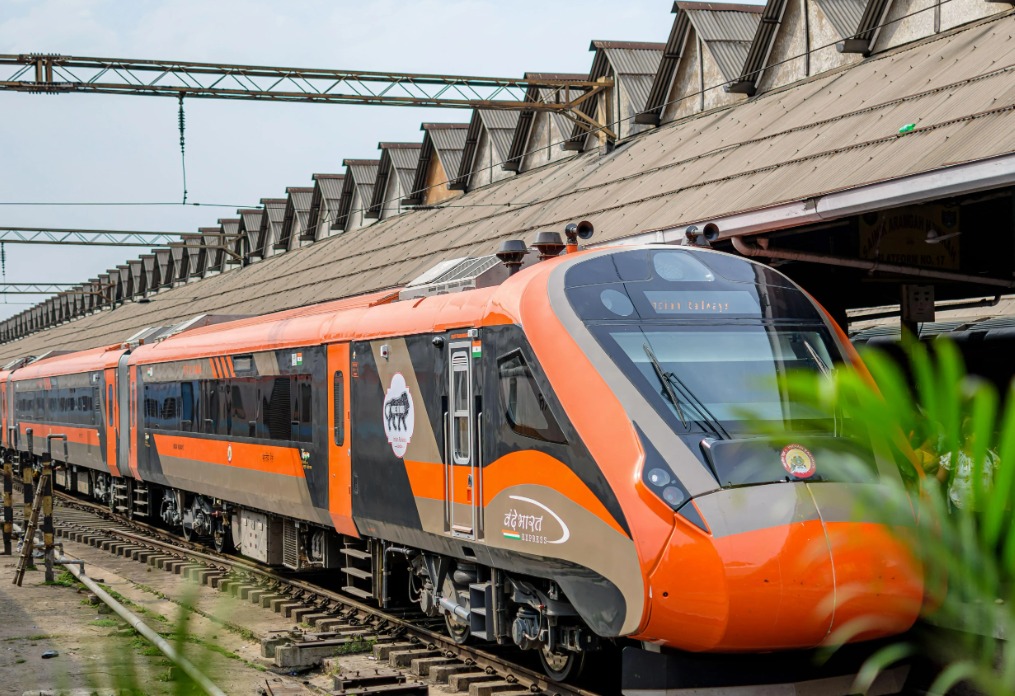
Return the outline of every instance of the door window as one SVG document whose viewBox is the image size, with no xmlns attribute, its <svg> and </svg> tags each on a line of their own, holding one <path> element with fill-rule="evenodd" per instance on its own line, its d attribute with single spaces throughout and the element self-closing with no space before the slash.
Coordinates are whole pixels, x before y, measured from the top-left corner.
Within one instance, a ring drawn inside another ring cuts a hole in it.
<svg viewBox="0 0 1015 696">
<path fill-rule="evenodd" d="M 459 351 L 452 354 L 451 398 L 452 410 L 452 443 L 453 461 L 457 464 L 469 464 L 471 449 L 471 412 L 469 404 L 471 394 L 470 383 L 470 365 L 468 351 Z"/>
<path fill-rule="evenodd" d="M 333 397 L 334 413 L 334 441 L 336 446 L 342 446 L 344 443 L 344 376 L 342 371 L 336 371 L 334 374 L 333 383 L 334 393 Z"/>
</svg>

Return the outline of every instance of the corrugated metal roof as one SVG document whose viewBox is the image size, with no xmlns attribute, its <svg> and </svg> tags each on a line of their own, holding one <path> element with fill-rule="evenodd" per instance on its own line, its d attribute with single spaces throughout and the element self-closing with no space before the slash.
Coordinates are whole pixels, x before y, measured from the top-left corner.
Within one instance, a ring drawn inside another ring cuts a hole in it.
<svg viewBox="0 0 1015 696">
<path fill-rule="evenodd" d="M 327 218 L 334 215 L 340 203 L 341 194 L 344 175 L 328 174 L 313 174 L 314 184 L 310 207 L 307 216 L 307 220 L 302 239 L 307 240 L 316 240 L 322 218 Z"/>
<path fill-rule="evenodd" d="M 788 0 L 768 0 L 762 12 L 759 26 L 751 41 L 747 56 L 742 65 L 741 74 L 735 82 L 729 86 L 729 91 L 753 95 L 764 70 L 780 27 Z M 881 1 L 890 2 L 890 0 L 872 0 L 872 2 Z"/>
<path fill-rule="evenodd" d="M 680 11 L 678 5 L 674 5 L 673 11 L 675 16 L 660 62 L 647 98 L 642 107 L 642 112 L 636 117 L 635 122 L 655 125 L 659 123 L 662 111 L 669 94 L 677 66 L 684 50 L 690 24 L 686 12 Z"/>
<path fill-rule="evenodd" d="M 753 40 L 761 20 L 762 6 L 737 6 L 738 10 L 694 9 L 695 3 L 679 3 L 678 7 L 687 13 L 689 19 L 697 34 L 705 43 L 727 81 L 732 81 L 741 75 Z"/>
<path fill-rule="evenodd" d="M 261 219 L 260 235 L 256 249 L 256 256 L 263 256 L 267 254 L 267 250 L 271 248 L 280 237 L 287 199 L 283 198 L 263 198 L 259 201 L 265 208 L 265 214 Z"/>
<path fill-rule="evenodd" d="M 635 100 L 628 104 L 628 112 L 623 117 L 633 116 L 643 109 L 651 89 L 653 79 L 659 68 L 666 44 L 659 43 L 609 41 L 593 41 L 589 48 L 595 52 L 591 69 L 587 79 L 593 81 L 603 77 L 613 77 L 621 92 L 628 90 Z M 588 132 L 575 123 L 568 128 L 572 133 L 564 149 L 583 150 L 589 138 Z M 595 111 L 602 101 L 597 99 L 590 99 L 580 105 L 579 110 L 589 118 L 595 120 Z"/>
<path fill-rule="evenodd" d="M 834 28 L 842 38 L 852 37 L 857 31 L 867 3 L 865 0 L 814 0 L 818 6 L 827 17 Z"/>
<path fill-rule="evenodd" d="M 231 237 L 236 235 L 238 233 L 240 224 L 240 219 L 219 219 L 218 222 L 220 225 L 224 234 Z"/>
<path fill-rule="evenodd" d="M 678 7 L 687 12 L 699 36 L 705 41 L 736 41 L 751 42 L 756 32 L 763 8 L 759 5 L 747 5 L 729 6 L 708 4 L 700 10 L 696 3 L 679 3 Z"/>
<path fill-rule="evenodd" d="M 411 148 L 401 148 L 390 151 L 391 162 L 403 191 L 408 191 L 412 185 L 413 179 L 419 160 L 422 145 L 420 143 Z"/>
<path fill-rule="evenodd" d="M 620 82 L 619 89 L 627 93 L 630 99 L 628 112 L 622 115 L 624 117 L 630 117 L 637 113 L 647 101 L 654 79 L 654 75 L 628 75 Z"/>
<path fill-rule="evenodd" d="M 248 258 L 260 247 L 261 229 L 262 218 L 265 211 L 258 209 L 241 209 L 236 212 L 240 215 L 240 223 L 239 230 L 240 237 L 237 241 L 236 251 L 245 250 L 244 256 Z"/>
<path fill-rule="evenodd" d="M 518 113 L 518 122 L 512 137 L 507 160 L 503 166 L 508 171 L 519 171 L 528 143 L 533 123 L 536 115 L 534 111 L 524 110 Z M 584 80 L 587 76 L 583 74 L 539 73 L 532 73 L 527 72 L 524 76 L 528 79 L 561 79 Z M 525 97 L 527 101 L 545 100 L 551 96 L 551 90 L 530 86 L 527 91 Z M 554 113 L 549 116 L 559 128 L 562 135 L 569 133 L 571 129 L 571 125 L 564 116 Z"/>
<path fill-rule="evenodd" d="M 310 206 L 313 189 L 312 187 L 293 187 L 286 190 L 294 207 L 297 212 L 307 212 Z"/>
<path fill-rule="evenodd" d="M 344 174 L 315 174 L 314 177 L 316 187 L 320 188 L 322 196 L 327 204 L 332 207 L 337 203 L 341 196 L 342 185 L 344 178 Z"/>
<path fill-rule="evenodd" d="M 444 168 L 448 183 L 456 179 L 468 131 L 468 124 L 456 123 L 422 123 L 421 128 L 425 133 L 420 154 L 412 184 L 405 192 L 404 203 L 408 205 L 420 205 L 426 196 L 427 173 L 431 160 L 439 150 L 443 150 L 438 156 L 439 160 Z"/>
<path fill-rule="evenodd" d="M 485 134 L 491 148 L 493 162 L 506 162 L 510 155 L 511 144 L 519 121 L 519 111 L 485 110 L 474 110 L 470 123 L 457 175 L 451 185 L 453 189 L 466 190 L 470 187 L 472 178 L 476 168 L 475 163 L 480 142 Z"/>
<path fill-rule="evenodd" d="M 261 221 L 264 211 L 259 209 L 243 209 L 237 211 L 240 216 L 241 221 L 239 231 L 249 234 L 253 231 L 259 230 L 261 226 Z"/>
<path fill-rule="evenodd" d="M 224 246 L 223 241 L 223 234 L 220 227 L 199 228 L 202 235 L 203 244 L 207 247 L 206 266 L 207 271 L 222 270 L 223 266 L 223 261 L 226 255 L 222 250 L 212 248 Z"/>
<path fill-rule="evenodd" d="M 640 48 L 636 49 L 624 48 L 606 48 L 605 52 L 617 76 L 632 75 L 654 75 L 657 70 L 665 44 L 652 44 L 653 48 Z"/>
<path fill-rule="evenodd" d="M 287 196 L 283 220 L 278 238 L 274 245 L 275 250 L 290 250 L 293 240 L 301 238 L 306 227 L 309 210 L 313 197 L 314 187 L 286 187 Z"/>
<path fill-rule="evenodd" d="M 399 196 L 408 191 L 414 176 L 422 143 L 395 143 L 383 142 L 378 144 L 382 152 L 377 175 L 374 182 L 369 209 L 365 215 L 370 218 L 379 218 L 382 213 L 388 188 L 389 179 L 394 176 L 395 190 Z"/>
<path fill-rule="evenodd" d="M 343 234 L 246 267 L 153 295 L 149 304 L 128 303 L 114 310 L 91 314 L 0 347 L 0 361 L 58 344 L 83 348 L 120 341 L 144 325 L 172 323 L 200 313 L 259 314 L 402 285 L 443 260 L 490 254 L 504 238 L 530 238 L 537 229 L 559 229 L 567 222 L 587 218 L 597 226 L 597 243 L 850 189 L 965 162 L 1015 153 L 1015 90 L 1012 85 L 1011 15 L 1005 15 L 878 55 L 861 62 L 737 104 L 646 131 L 609 156 L 590 151 L 464 194 L 450 206 L 407 213 L 378 222 L 375 230 Z M 899 137 L 900 124 L 916 121 L 916 130 Z"/>
<path fill-rule="evenodd" d="M 454 126 L 436 128 L 427 131 L 427 135 L 432 139 L 434 146 L 449 179 L 454 178 L 459 170 L 467 134 L 468 124 L 454 124 Z"/>
<path fill-rule="evenodd" d="M 373 185 L 376 180 L 380 161 L 376 160 L 347 159 L 342 162 L 346 169 L 342 192 L 335 218 L 331 230 L 344 230 L 348 222 L 348 218 L 353 211 L 352 207 L 354 196 L 354 189 L 358 193 L 365 206 L 369 206 L 372 197 Z"/>
</svg>

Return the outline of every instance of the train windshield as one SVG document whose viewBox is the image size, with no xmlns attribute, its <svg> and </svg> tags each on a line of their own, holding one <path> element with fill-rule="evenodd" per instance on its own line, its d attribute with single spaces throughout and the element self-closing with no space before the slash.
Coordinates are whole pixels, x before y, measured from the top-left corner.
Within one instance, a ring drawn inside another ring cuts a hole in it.
<svg viewBox="0 0 1015 696">
<path fill-rule="evenodd" d="M 717 425 L 732 434 L 757 429 L 759 421 L 790 431 L 817 431 L 829 426 L 826 417 L 803 404 L 792 401 L 780 386 L 778 378 L 793 370 L 811 370 L 828 374 L 838 360 L 838 353 L 823 327 L 813 326 L 731 325 L 643 325 L 599 325 L 590 328 L 617 364 L 657 409 L 665 412 L 687 429 L 707 430 Z"/>
<path fill-rule="evenodd" d="M 829 423 L 805 405 L 791 401 L 779 384 L 779 378 L 794 369 L 812 370 L 827 374 L 843 359 L 840 349 L 825 327 L 824 319 L 816 305 L 787 279 L 770 268 L 727 254 L 679 249 L 636 249 L 598 256 L 570 268 L 565 279 L 565 291 L 573 308 L 608 355 L 657 410 L 685 431 L 725 429 L 727 435 L 756 431 L 759 420 L 789 431 L 828 431 Z"/>
</svg>

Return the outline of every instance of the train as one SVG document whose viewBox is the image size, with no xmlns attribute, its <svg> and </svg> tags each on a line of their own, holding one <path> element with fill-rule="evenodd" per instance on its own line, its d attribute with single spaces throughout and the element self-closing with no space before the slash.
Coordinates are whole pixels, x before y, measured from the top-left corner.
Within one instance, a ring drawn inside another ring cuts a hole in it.
<svg viewBox="0 0 1015 696">
<path fill-rule="evenodd" d="M 900 465 L 872 447 L 853 456 L 860 467 L 843 467 L 836 439 L 813 412 L 787 398 L 774 379 L 793 369 L 825 370 L 859 360 L 846 337 L 816 301 L 782 273 L 748 259 L 701 246 L 652 245 L 582 249 L 543 245 L 539 261 L 521 244 L 500 255 L 446 264 L 401 288 L 264 315 L 146 330 L 123 343 L 13 363 L 0 372 L 0 411 L 4 453 L 30 462 L 47 452 L 60 465 L 58 485 L 106 503 L 120 514 L 153 520 L 267 564 L 331 573 L 351 595 L 386 606 L 411 606 L 444 622 L 453 639 L 511 645 L 537 653 L 549 678 L 572 680 L 601 648 L 619 644 L 660 656 L 765 655 L 814 649 L 845 628 L 864 622 L 854 641 L 876 640 L 908 631 L 919 614 L 925 590 L 920 567 L 888 528 L 855 515 L 856 488 L 900 478 Z M 759 419 L 781 433 L 760 438 Z"/>
</svg>

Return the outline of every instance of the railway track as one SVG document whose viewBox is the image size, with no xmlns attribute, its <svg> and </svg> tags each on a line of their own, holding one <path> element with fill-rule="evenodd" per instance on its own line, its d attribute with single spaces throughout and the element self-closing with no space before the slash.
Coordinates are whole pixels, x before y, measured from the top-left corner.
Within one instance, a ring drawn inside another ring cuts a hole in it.
<svg viewBox="0 0 1015 696">
<path fill-rule="evenodd" d="M 547 696 L 596 696 L 594 691 L 549 681 L 544 674 L 514 661 L 514 656 L 458 643 L 443 633 L 443 621 L 426 617 L 414 611 L 385 611 L 303 578 L 283 573 L 249 560 L 217 552 L 194 540 L 186 541 L 159 527 L 113 514 L 104 506 L 84 501 L 61 491 L 55 491 L 56 537 L 88 545 L 187 578 L 283 615 L 292 627 L 261 636 L 261 656 L 274 660 L 279 671 L 310 671 L 335 656 L 372 649 L 379 666 L 374 670 L 344 671 L 334 678 L 334 694 L 427 694 L 428 684 L 446 684 L 451 691 L 463 691 L 473 695 L 543 694 Z"/>
</svg>

